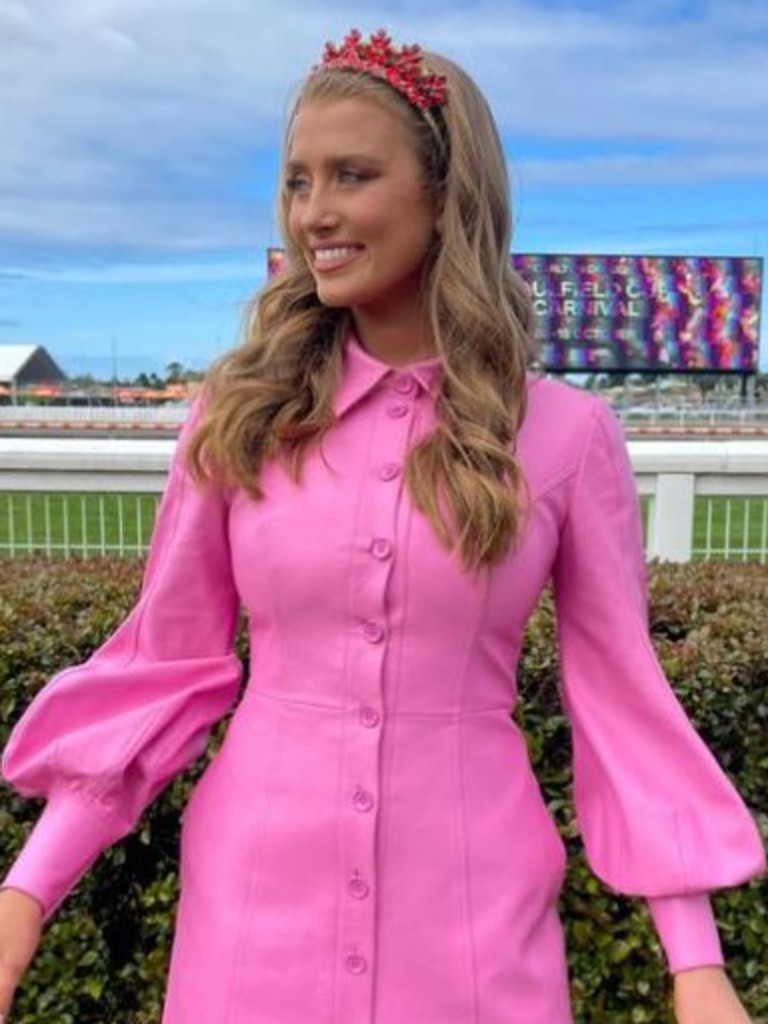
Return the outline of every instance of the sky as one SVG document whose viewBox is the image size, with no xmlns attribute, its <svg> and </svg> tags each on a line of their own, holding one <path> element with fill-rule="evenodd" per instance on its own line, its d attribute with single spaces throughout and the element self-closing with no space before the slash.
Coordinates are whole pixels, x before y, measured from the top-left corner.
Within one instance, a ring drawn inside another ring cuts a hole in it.
<svg viewBox="0 0 768 1024">
<path fill-rule="evenodd" d="M 510 168 L 517 251 L 766 256 L 768 252 L 768 4 L 763 0 L 605 0 L 364 2 L 233 0 L 0 0 L 0 342 L 43 344 L 67 372 L 131 378 L 141 371 L 162 372 L 171 361 L 199 370 L 240 340 L 246 304 L 265 281 L 267 246 L 281 244 L 273 213 L 282 135 L 292 95 L 328 39 L 340 40 L 353 25 L 366 33 L 383 26 L 402 42 L 418 42 L 459 62 L 478 82 L 494 110 Z M 768 304 L 764 291 L 760 366 L 768 368 Z"/>
</svg>

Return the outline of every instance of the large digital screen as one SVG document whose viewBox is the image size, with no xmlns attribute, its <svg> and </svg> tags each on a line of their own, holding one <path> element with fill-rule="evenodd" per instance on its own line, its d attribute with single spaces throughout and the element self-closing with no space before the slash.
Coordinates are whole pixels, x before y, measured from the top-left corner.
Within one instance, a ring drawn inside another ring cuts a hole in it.
<svg viewBox="0 0 768 1024">
<path fill-rule="evenodd" d="M 745 257 L 525 254 L 512 254 L 511 261 L 532 292 L 540 364 L 547 370 L 565 372 L 756 372 L 758 365 L 760 308 L 762 285 L 762 259 Z M 269 274 L 278 272 L 284 258 L 281 249 L 268 250 Z"/>
</svg>

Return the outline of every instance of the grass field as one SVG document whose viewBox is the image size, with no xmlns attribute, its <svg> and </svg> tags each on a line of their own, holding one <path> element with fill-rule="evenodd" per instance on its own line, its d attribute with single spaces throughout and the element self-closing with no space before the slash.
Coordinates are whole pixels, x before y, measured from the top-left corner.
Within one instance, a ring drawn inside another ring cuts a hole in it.
<svg viewBox="0 0 768 1024">
<path fill-rule="evenodd" d="M 158 498 L 157 494 L 59 493 L 6 493 L 0 493 L 0 555 L 14 555 L 32 551 L 58 555 L 115 553 L 129 555 L 142 554 L 147 548 L 155 516 Z"/>
<path fill-rule="evenodd" d="M 111 554 L 139 555 L 145 552 L 150 538 L 158 499 L 157 494 L 6 493 L 0 493 L 0 557 L 39 552 L 58 556 Z M 697 498 L 695 509 L 693 546 L 694 558 L 725 558 L 733 560 L 768 561 L 768 497 Z M 644 521 L 647 525 L 649 503 L 644 501 Z"/>
<path fill-rule="evenodd" d="M 707 557 L 768 562 L 768 497 L 742 497 L 736 498 L 708 497 L 696 499 L 695 506 L 693 546 L 694 557 Z"/>
</svg>

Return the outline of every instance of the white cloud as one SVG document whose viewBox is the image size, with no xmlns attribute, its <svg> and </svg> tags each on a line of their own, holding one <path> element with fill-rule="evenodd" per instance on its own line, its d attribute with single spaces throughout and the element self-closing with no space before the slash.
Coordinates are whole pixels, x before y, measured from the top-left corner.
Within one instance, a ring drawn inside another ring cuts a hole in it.
<svg viewBox="0 0 768 1024">
<path fill-rule="evenodd" d="M 97 285 L 120 284 L 176 284 L 222 282 L 252 282 L 265 276 L 266 268 L 263 253 L 254 252 L 251 259 L 195 262 L 172 262 L 156 263 L 144 262 L 133 264 L 123 263 L 89 266 L 83 265 L 47 268 L 28 268 L 23 275 L 26 281 L 43 281 L 55 284 L 90 284 Z"/>
<path fill-rule="evenodd" d="M 684 184 L 694 182 L 764 178 L 768 181 L 768 146 L 763 153 L 709 152 L 696 149 L 657 156 L 628 153 L 576 159 L 570 158 L 551 160 L 521 159 L 515 163 L 517 179 L 525 186 L 573 186 L 623 183 L 627 185 Z M 764 212 L 768 212 L 768 201 Z"/>
<path fill-rule="evenodd" d="M 764 71 L 767 25 L 761 33 L 740 18 L 742 4 L 721 2 L 717 18 L 706 4 L 694 22 L 634 17 L 615 5 L 605 12 L 519 7 L 494 22 L 474 16 L 472 26 L 462 25 L 459 18 L 448 19 L 439 30 L 447 47 L 456 48 L 488 91 L 501 122 L 513 132 L 523 130 L 540 136 L 565 139 L 662 139 L 680 143 L 696 139 L 717 148 L 739 139 L 744 147 L 763 146 L 759 125 L 768 112 L 768 81 Z"/>
<path fill-rule="evenodd" d="M 498 1 L 452 10 L 450 3 L 394 6 L 383 3 L 317 4 L 308 0 L 279 4 L 251 0 L 0 0 L 0 139 L 0 243 L 142 246 L 154 252 L 247 246 L 273 229 L 265 203 L 254 209 L 245 180 L 258 174 L 256 157 L 277 147 L 287 98 L 326 40 L 357 22 L 367 29 L 387 23 L 400 38 L 423 40 L 466 65 L 486 91 L 514 152 L 536 139 L 558 145 L 557 155 L 521 160 L 521 171 L 533 183 L 710 181 L 764 177 L 767 165 L 768 79 L 764 73 L 768 19 L 763 4 L 732 0 L 703 4 L 695 18 L 670 18 L 665 0 L 593 8 Z M 618 153 L 576 159 L 568 147 L 607 143 Z M 672 157 L 643 150 L 673 148 Z"/>
<path fill-rule="evenodd" d="M 19 244 L 47 244 L 52 247 L 69 246 L 82 249 L 158 250 L 170 253 L 252 248 L 257 237 L 268 237 L 270 229 L 263 219 L 259 219 L 255 209 L 233 203 L 177 199 L 172 197 L 141 200 L 113 198 L 61 197 L 43 195 L 19 199 L 0 207 L 0 235 Z"/>
</svg>

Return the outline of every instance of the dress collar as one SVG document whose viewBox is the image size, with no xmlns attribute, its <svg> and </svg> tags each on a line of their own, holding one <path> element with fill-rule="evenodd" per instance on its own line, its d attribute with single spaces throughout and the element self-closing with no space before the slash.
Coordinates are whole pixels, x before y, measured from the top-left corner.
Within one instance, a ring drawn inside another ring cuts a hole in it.
<svg viewBox="0 0 768 1024">
<path fill-rule="evenodd" d="M 441 373 L 441 362 L 438 356 L 405 365 L 393 366 L 379 360 L 366 351 L 354 335 L 350 335 L 344 350 L 341 379 L 334 400 L 334 411 L 338 418 L 386 379 L 413 378 L 421 389 L 429 393 L 434 393 Z"/>
</svg>

